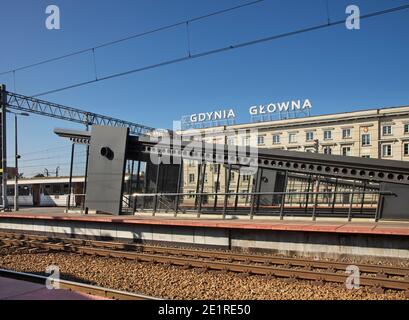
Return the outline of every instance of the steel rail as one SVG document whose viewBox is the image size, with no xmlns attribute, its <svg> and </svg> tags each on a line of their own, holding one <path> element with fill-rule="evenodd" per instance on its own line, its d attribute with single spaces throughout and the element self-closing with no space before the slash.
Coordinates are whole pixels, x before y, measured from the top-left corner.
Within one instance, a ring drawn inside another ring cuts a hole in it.
<svg viewBox="0 0 409 320">
<path fill-rule="evenodd" d="M 190 268 L 202 268 L 206 270 L 213 270 L 251 274 L 293 279 L 321 281 L 340 283 L 344 283 L 349 275 L 345 273 L 347 265 L 343 265 L 329 261 L 327 262 L 321 261 L 316 263 L 317 269 L 325 269 L 325 271 L 312 270 L 314 267 L 311 260 L 305 260 L 303 264 L 297 265 L 296 261 L 286 261 L 280 258 L 276 260 L 270 257 L 266 260 L 252 261 L 253 256 L 234 254 L 238 258 L 242 258 L 244 263 L 237 263 L 229 261 L 214 261 L 221 258 L 222 254 L 218 252 L 211 253 L 210 260 L 203 260 L 198 250 L 195 255 L 187 257 L 173 254 L 167 255 L 149 254 L 136 251 L 129 251 L 117 250 L 66 243 L 40 242 L 35 240 L 13 239 L 1 239 L 3 243 L 5 242 L 15 246 L 24 246 L 25 249 L 33 248 L 39 248 L 47 250 L 54 250 L 73 253 L 84 254 L 107 257 L 124 258 L 140 262 L 159 263 L 171 265 L 175 265 Z M 388 289 L 409 291 L 409 282 L 407 279 L 407 273 L 399 274 L 406 278 L 387 278 L 385 274 L 397 274 L 397 268 L 391 267 L 386 267 L 368 266 L 362 265 L 364 272 L 376 272 L 375 276 L 360 275 L 360 284 L 364 286 L 370 286 L 381 289 Z M 279 268 L 273 264 L 280 264 Z M 258 261 L 261 264 L 253 264 Z M 302 267 L 302 269 L 297 269 L 297 267 Z M 345 272 L 336 272 L 341 270 Z"/>
<path fill-rule="evenodd" d="M 79 292 L 84 293 L 95 296 L 118 300 L 162 300 L 155 297 L 118 290 L 82 283 L 59 279 L 51 278 L 35 274 L 15 271 L 12 270 L 0 269 L 0 276 L 20 280 L 37 283 L 44 284 L 46 283 L 47 279 L 49 279 L 50 283 L 54 288 L 58 288 L 68 290 L 75 292 Z"/>
<path fill-rule="evenodd" d="M 68 245 L 78 245 L 109 249 L 155 253 L 159 253 L 173 255 L 181 255 L 199 258 L 214 258 L 235 261 L 293 266 L 294 267 L 305 267 L 321 269 L 326 269 L 330 268 L 337 270 L 345 271 L 347 267 L 351 265 L 351 263 L 332 261 L 322 261 L 316 260 L 274 256 L 252 255 L 237 253 L 217 251 L 192 249 L 186 248 L 164 247 L 135 244 L 107 241 L 101 241 L 80 239 L 60 238 L 54 238 L 57 243 L 64 243 Z M 409 277 L 409 268 L 392 266 L 382 266 L 361 263 L 353 265 L 358 267 L 361 272 L 395 276 Z M 24 235 L 28 241 L 32 240 L 45 241 L 50 241 L 50 237 L 33 235 Z M 9 237 L 18 236 L 18 234 L 12 233 L 6 233 L 0 232 L 0 237 Z"/>
</svg>

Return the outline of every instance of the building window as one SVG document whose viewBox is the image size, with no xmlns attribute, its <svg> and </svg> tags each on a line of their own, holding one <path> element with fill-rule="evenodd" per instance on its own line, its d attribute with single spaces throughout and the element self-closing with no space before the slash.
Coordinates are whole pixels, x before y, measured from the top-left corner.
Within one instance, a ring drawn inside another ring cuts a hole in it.
<svg viewBox="0 0 409 320">
<path fill-rule="evenodd" d="M 277 145 L 275 144 L 280 144 L 280 135 L 274 135 L 272 136 L 273 144 Z"/>
<path fill-rule="evenodd" d="M 345 156 L 351 156 L 351 147 L 343 147 L 342 150 L 342 155 Z"/>
<path fill-rule="evenodd" d="M 332 153 L 332 148 L 330 147 L 324 147 L 323 151 L 324 149 L 324 154 L 326 154 L 331 155 Z"/>
<path fill-rule="evenodd" d="M 363 155 L 362 158 L 368 158 L 369 160 L 370 156 L 371 155 Z"/>
<path fill-rule="evenodd" d="M 389 135 L 393 134 L 392 133 L 392 127 L 391 125 L 390 125 L 383 126 L 383 130 L 382 128 L 383 132 L 382 130 L 384 136 Z"/>
<path fill-rule="evenodd" d="M 332 138 L 332 131 L 330 130 L 325 130 L 324 133 L 324 140 L 331 140 Z"/>
<path fill-rule="evenodd" d="M 407 134 L 409 133 L 409 124 L 404 124 L 404 133 Z"/>
<path fill-rule="evenodd" d="M 251 175 L 243 175 L 242 178 L 243 183 L 244 182 L 248 182 L 250 179 Z"/>
<path fill-rule="evenodd" d="M 235 145 L 235 140 L 236 142 L 235 137 L 228 137 L 227 140 L 227 145 Z"/>
<path fill-rule="evenodd" d="M 195 174 L 191 173 L 190 175 L 189 173 L 189 183 L 193 183 L 195 180 Z"/>
<path fill-rule="evenodd" d="M 258 136 L 257 139 L 258 145 L 263 145 L 264 143 L 264 136 Z"/>
<path fill-rule="evenodd" d="M 290 133 L 289 136 L 289 143 L 295 143 L 297 142 L 296 138 L 296 134 L 294 133 Z"/>
<path fill-rule="evenodd" d="M 384 144 L 386 145 L 382 145 L 382 156 L 384 157 L 388 157 L 392 156 L 392 146 L 389 144 Z"/>
<path fill-rule="evenodd" d="M 250 144 L 250 137 L 248 136 L 244 137 L 242 137 L 242 146 L 249 146 Z"/>
<path fill-rule="evenodd" d="M 371 145 L 371 135 L 369 134 L 362 134 L 362 146 L 367 146 Z"/>
<path fill-rule="evenodd" d="M 343 129 L 342 132 L 342 138 L 344 139 L 351 138 L 351 129 Z"/>
<path fill-rule="evenodd" d="M 409 156 L 409 143 L 405 143 L 404 146 L 404 154 L 405 156 Z"/>
<path fill-rule="evenodd" d="M 314 138 L 314 132 L 306 132 L 306 141 L 312 141 Z"/>
</svg>

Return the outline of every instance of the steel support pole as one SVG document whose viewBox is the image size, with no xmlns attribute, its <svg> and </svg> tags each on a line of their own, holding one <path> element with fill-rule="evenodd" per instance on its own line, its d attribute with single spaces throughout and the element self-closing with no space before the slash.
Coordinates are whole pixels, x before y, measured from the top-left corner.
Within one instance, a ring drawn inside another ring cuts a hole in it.
<svg viewBox="0 0 409 320">
<path fill-rule="evenodd" d="M 223 210 L 223 219 L 225 219 L 227 210 L 228 198 L 229 190 L 230 186 L 231 174 L 231 170 L 232 166 L 233 165 L 229 164 L 228 169 L 227 178 L 227 182 L 225 188 L 225 194 Z"/>
<path fill-rule="evenodd" d="M 281 198 L 280 215 L 280 220 L 283 220 L 284 216 L 284 212 L 285 200 L 287 190 L 288 182 L 288 171 L 285 171 L 285 180 L 284 195 L 283 193 Z"/>
<path fill-rule="evenodd" d="M 204 162 L 202 162 L 201 176 L 200 181 L 200 193 L 198 206 L 198 210 L 197 217 L 200 218 L 202 207 L 202 203 L 204 188 L 205 179 L 206 171 L 206 163 Z"/>
<path fill-rule="evenodd" d="M 73 166 L 75 150 L 75 143 L 72 143 L 71 153 L 70 168 L 69 185 L 69 192 L 68 197 L 67 210 L 70 210 L 71 206 L 71 202 L 72 186 L 73 167 Z"/>
<path fill-rule="evenodd" d="M 249 178 L 247 186 L 247 191 L 245 192 L 249 193 L 250 191 L 250 185 L 252 177 L 253 176 L 249 175 Z M 249 196 L 248 194 L 246 195 L 245 206 L 246 206 L 249 200 Z"/>
<path fill-rule="evenodd" d="M 314 221 L 316 221 L 316 213 L 318 202 L 319 195 L 320 181 L 320 176 L 317 176 L 317 184 L 315 197 L 313 210 L 312 215 L 313 222 Z"/>
<path fill-rule="evenodd" d="M 216 195 L 215 193 L 214 206 L 214 211 L 216 211 L 217 205 L 218 195 L 217 195 L 219 190 L 220 178 L 221 164 L 218 164 L 217 176 L 216 181 L 215 191 Z"/>
<path fill-rule="evenodd" d="M 175 211 L 174 216 L 177 217 L 177 215 L 179 208 L 179 196 L 181 183 L 182 179 L 183 169 L 183 160 L 181 157 L 181 162 L 179 168 L 178 176 L 177 187 L 177 195 L 175 198 Z"/>
<path fill-rule="evenodd" d="M 364 203 L 365 199 L 366 186 L 367 182 L 365 181 L 364 181 L 361 197 L 361 201 L 360 214 L 364 213 L 363 212 Z"/>
<path fill-rule="evenodd" d="M 255 192 L 261 192 L 261 186 L 262 180 L 264 169 L 260 168 L 258 172 L 258 177 L 257 181 L 256 190 Z M 260 205 L 260 196 L 262 195 L 258 195 L 257 198 L 256 209 L 258 212 Z"/>
<path fill-rule="evenodd" d="M 198 204 L 198 195 L 200 188 L 201 173 L 201 169 L 202 163 L 198 164 L 197 173 L 197 177 L 196 190 L 195 203 L 194 208 L 196 211 Z"/>
<path fill-rule="evenodd" d="M 140 172 L 141 162 L 139 159 L 138 164 L 137 171 L 137 175 L 136 182 L 135 191 L 138 192 L 139 186 L 139 180 Z M 137 202 L 137 198 L 136 195 L 133 199 L 133 211 L 135 214 L 136 210 Z"/>
<path fill-rule="evenodd" d="M 379 194 L 378 197 L 378 202 L 376 211 L 375 216 L 375 222 L 378 222 L 380 220 L 382 211 L 383 210 L 384 196 L 381 194 Z"/>
<path fill-rule="evenodd" d="M 83 201 L 83 211 L 85 208 L 85 199 L 87 187 L 88 171 L 89 153 L 89 145 L 87 145 L 86 148 L 86 161 L 85 170 L 84 183 L 83 192 L 84 196 Z M 87 215 L 87 212 L 86 213 Z"/>
<path fill-rule="evenodd" d="M 155 185 L 155 191 L 154 206 L 152 215 L 155 216 L 157 210 L 158 202 L 158 195 L 157 195 L 159 188 L 159 183 L 160 167 L 161 163 L 159 162 L 157 166 L 157 171 Z"/>
<path fill-rule="evenodd" d="M 17 133 L 18 131 L 17 116 L 18 115 L 14 114 L 14 123 L 15 143 L 15 179 L 14 198 L 14 211 L 18 211 L 19 210 L 18 201 L 19 196 L 18 179 L 18 139 Z"/>
<path fill-rule="evenodd" d="M 309 200 L 309 196 L 311 185 L 312 179 L 312 175 L 313 174 L 309 175 L 308 183 L 308 187 L 306 197 L 305 196 L 306 200 L 305 206 L 304 213 L 307 213 L 308 209 Z"/>
<path fill-rule="evenodd" d="M 260 171 L 263 170 L 259 168 L 258 167 L 257 172 L 253 180 L 252 194 L 251 199 L 250 215 L 250 219 L 252 220 L 254 215 L 254 210 L 256 199 L 257 196 L 254 193 L 256 192 L 259 178 L 261 176 Z"/>
<path fill-rule="evenodd" d="M 240 176 L 240 172 L 239 170 L 238 175 L 236 190 L 235 203 L 234 210 L 237 211 L 238 203 L 238 197 L 240 196 L 238 196 L 240 184 L 240 182 L 241 178 L 240 180 L 241 174 Z"/>
<path fill-rule="evenodd" d="M 353 186 L 350 199 L 350 203 L 348 213 L 348 221 L 350 222 L 352 219 L 352 211 L 354 195 L 356 183 L 355 179 L 353 185 Z"/>
<path fill-rule="evenodd" d="M 2 170 L 2 201 L 3 209 L 5 212 L 8 208 L 7 193 L 7 135 L 6 137 L 7 132 L 6 128 L 7 112 L 7 94 L 5 85 L 0 85 L 0 96 L 1 118 L 1 142 L 2 164 L 1 168 Z"/>
<path fill-rule="evenodd" d="M 141 161 L 138 161 L 137 173 L 136 182 L 136 190 L 134 191 L 138 192 L 140 181 L 140 175 L 141 165 Z"/>
<path fill-rule="evenodd" d="M 333 199 L 331 211 L 332 215 L 334 212 L 335 206 L 337 194 L 338 188 L 338 178 L 336 178 L 335 182 L 335 186 Z"/>
</svg>

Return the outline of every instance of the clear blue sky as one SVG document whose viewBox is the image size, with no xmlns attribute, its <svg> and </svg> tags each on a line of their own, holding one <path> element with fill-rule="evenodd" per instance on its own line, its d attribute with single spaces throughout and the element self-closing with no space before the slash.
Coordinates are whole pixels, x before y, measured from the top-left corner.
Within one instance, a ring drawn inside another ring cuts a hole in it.
<svg viewBox="0 0 409 320">
<path fill-rule="evenodd" d="M 359 31 L 349 31 L 342 25 L 185 62 L 138 73 L 42 97 L 47 100 L 156 127 L 170 128 L 173 121 L 186 114 L 232 107 L 239 113 L 239 122 L 249 122 L 248 109 L 251 105 L 283 101 L 296 98 L 310 98 L 313 104 L 313 115 L 389 106 L 409 105 L 409 10 L 364 20 Z M 129 35 L 244 3 L 244 0 L 133 0 L 105 1 L 55 0 L 51 1 L 1 0 L 2 16 L 0 23 L 2 38 L 0 58 L 0 72 L 109 41 Z M 193 54 L 241 42 L 290 31 L 326 22 L 326 0 L 267 0 L 262 3 L 190 24 L 191 50 Z M 182 26 L 164 32 L 105 48 L 96 51 L 98 75 L 102 76 L 186 55 L 186 31 Z M 69 144 L 51 133 L 54 127 L 82 128 L 72 123 L 32 115 L 20 120 L 20 152 L 22 156 L 22 171 L 29 175 L 45 168 L 52 170 L 61 162 L 63 175 L 68 173 Z M 94 78 L 92 56 L 88 53 L 16 73 L 16 89 L 18 93 L 30 95 Z M 345 8 L 351 3 L 359 5 L 363 14 L 409 3 L 409 0 L 329 0 L 331 20 L 345 19 Z M 61 11 L 61 30 L 47 30 L 44 23 L 46 18 L 45 9 L 48 4 L 58 5 Z M 10 91 L 15 91 L 12 75 L 0 76 L 0 82 L 5 83 Z M 13 124 L 9 121 L 9 159 L 13 152 Z"/>
</svg>

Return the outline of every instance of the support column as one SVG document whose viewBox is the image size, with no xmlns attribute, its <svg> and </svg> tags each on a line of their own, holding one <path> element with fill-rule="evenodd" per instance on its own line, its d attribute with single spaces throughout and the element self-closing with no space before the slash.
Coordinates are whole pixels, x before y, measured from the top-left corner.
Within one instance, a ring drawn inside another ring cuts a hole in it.
<svg viewBox="0 0 409 320">
<path fill-rule="evenodd" d="M 178 175 L 177 187 L 176 194 L 177 192 L 177 196 L 175 198 L 175 209 L 174 216 L 177 217 L 177 214 L 179 210 L 179 196 L 181 183 L 183 175 L 183 158 L 181 158 L 180 163 Z M 183 200 L 183 195 L 182 198 Z"/>
<path fill-rule="evenodd" d="M 235 211 L 237 211 L 238 201 L 238 197 L 240 196 L 238 196 L 240 184 L 240 179 L 241 181 L 240 177 L 241 177 L 240 173 L 240 169 L 239 168 L 238 175 L 236 190 L 235 203 Z"/>
<path fill-rule="evenodd" d="M 88 170 L 89 152 L 89 146 L 87 143 L 86 150 L 86 160 L 85 173 L 84 180 L 83 195 L 84 193 L 83 200 L 83 210 L 85 210 L 85 199 L 87 187 L 87 182 Z M 87 212 L 86 213 L 87 215 Z"/>
<path fill-rule="evenodd" d="M 317 220 L 316 219 L 316 213 L 318 202 L 319 197 L 320 181 L 320 176 L 317 176 L 317 183 L 315 192 L 315 197 L 313 210 L 312 217 L 313 221 Z"/>
<path fill-rule="evenodd" d="M 159 188 L 159 183 L 160 167 L 161 163 L 160 161 L 157 165 L 157 171 L 155 185 L 155 192 L 154 203 L 153 214 L 151 215 L 155 216 L 157 210 L 158 202 L 158 195 L 157 195 Z"/>
<path fill-rule="evenodd" d="M 67 210 L 70 210 L 71 204 L 72 185 L 73 167 L 74 158 L 75 150 L 75 143 L 72 143 L 71 153 L 70 168 L 69 185 L 69 192 L 68 197 Z"/>
<path fill-rule="evenodd" d="M 225 219 L 226 214 L 227 210 L 228 198 L 229 191 L 231 178 L 231 170 L 232 166 L 230 163 L 228 167 L 227 180 L 225 188 L 225 194 L 223 210 L 223 219 Z"/>
<path fill-rule="evenodd" d="M 204 188 L 205 179 L 206 171 L 206 164 L 203 160 L 202 163 L 201 168 L 200 187 L 199 191 L 200 193 L 198 207 L 198 212 L 197 217 L 200 218 L 200 216 L 202 208 L 202 204 Z"/>
<path fill-rule="evenodd" d="M 218 195 L 217 195 L 219 190 L 220 178 L 221 164 L 218 164 L 217 176 L 216 181 L 215 192 L 214 207 L 214 211 L 216 211 L 217 207 L 217 205 Z"/>
<path fill-rule="evenodd" d="M 3 210 L 8 210 L 7 191 L 7 144 L 6 127 L 7 113 L 6 115 L 7 109 L 7 94 L 5 85 L 0 85 L 0 97 L 1 119 L 1 146 L 2 160 L 1 164 L 2 174 L 2 204 Z"/>
</svg>

